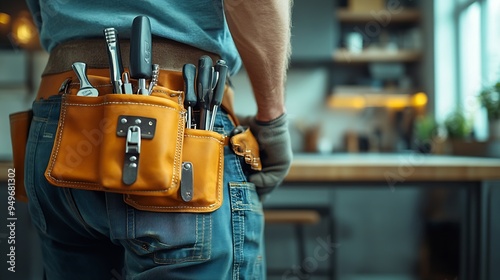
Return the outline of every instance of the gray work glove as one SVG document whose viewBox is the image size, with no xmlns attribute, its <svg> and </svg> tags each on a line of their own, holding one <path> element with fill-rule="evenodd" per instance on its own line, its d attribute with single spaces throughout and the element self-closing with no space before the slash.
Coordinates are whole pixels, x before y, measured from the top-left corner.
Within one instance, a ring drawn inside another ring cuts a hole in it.
<svg viewBox="0 0 500 280">
<path fill-rule="evenodd" d="M 287 115 L 283 114 L 278 118 L 268 122 L 264 122 L 258 121 L 253 117 L 240 118 L 241 124 L 248 126 L 256 138 L 259 145 L 261 164 L 262 162 L 262 170 L 251 174 L 248 180 L 256 185 L 258 194 L 262 198 L 280 185 L 290 169 L 292 158 L 292 153 L 290 135 L 288 129 L 288 122 Z"/>
</svg>

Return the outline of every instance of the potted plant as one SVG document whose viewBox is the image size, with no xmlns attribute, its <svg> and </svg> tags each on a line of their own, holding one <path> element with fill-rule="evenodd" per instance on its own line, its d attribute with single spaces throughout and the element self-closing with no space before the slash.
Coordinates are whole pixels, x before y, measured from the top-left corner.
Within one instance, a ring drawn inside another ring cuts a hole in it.
<svg viewBox="0 0 500 280">
<path fill-rule="evenodd" d="M 471 122 L 467 117 L 463 111 L 464 110 L 456 110 L 450 114 L 445 120 L 444 125 L 447 132 L 448 138 L 452 140 L 463 140 L 467 139 L 470 135 L 472 131 L 472 126 Z"/>
<path fill-rule="evenodd" d="M 458 109 L 448 115 L 444 122 L 444 126 L 446 130 L 447 134 L 447 138 L 448 148 L 451 153 L 456 155 L 473 156 L 478 156 L 482 154 L 482 147 L 479 147 L 477 143 L 471 139 L 472 127 L 472 121 L 467 116 L 463 110 Z"/>
<path fill-rule="evenodd" d="M 415 121 L 414 132 L 416 149 L 422 153 L 430 153 L 433 149 L 433 143 L 435 140 L 435 138 L 438 134 L 438 126 L 436 122 L 433 117 L 429 116 L 419 116 Z"/>
<path fill-rule="evenodd" d="M 500 82 L 497 82 L 496 84 L 490 87 L 484 89 L 479 95 L 479 101 L 482 106 L 486 109 L 488 117 L 489 125 L 489 133 L 491 139 L 500 139 Z"/>
</svg>

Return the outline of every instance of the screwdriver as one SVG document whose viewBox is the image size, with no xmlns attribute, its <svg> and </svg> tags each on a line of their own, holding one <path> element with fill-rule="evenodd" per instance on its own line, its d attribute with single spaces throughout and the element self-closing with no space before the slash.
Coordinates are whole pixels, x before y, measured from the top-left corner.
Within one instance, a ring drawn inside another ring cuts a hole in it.
<svg viewBox="0 0 500 280">
<path fill-rule="evenodd" d="M 184 104 L 188 111 L 187 114 L 187 128 L 193 128 L 192 119 L 192 107 L 196 106 L 197 100 L 196 94 L 194 89 L 196 72 L 196 66 L 192 64 L 185 64 L 182 71 L 184 80 L 185 91 Z"/>
<path fill-rule="evenodd" d="M 148 94 L 151 95 L 154 87 L 156 86 L 158 82 L 159 76 L 160 67 L 159 64 L 153 64 L 152 73 L 152 77 L 149 86 L 148 90 Z"/>
<path fill-rule="evenodd" d="M 200 129 L 206 129 L 207 113 L 209 105 L 210 100 L 210 96 L 212 89 L 212 64 L 213 64 L 212 60 L 209 56 L 205 55 L 199 59 L 198 66 L 198 73 L 196 85 L 197 85 L 197 90 L 198 104 L 200 108 L 200 117 L 199 121 L 200 125 Z"/>
<path fill-rule="evenodd" d="M 215 67 L 214 67 L 218 77 L 214 92 L 213 99 L 212 97 L 211 104 L 212 110 L 210 122 L 208 130 L 213 130 L 218 109 L 221 105 L 225 87 L 227 72 L 228 74 L 228 67 L 224 60 L 218 60 L 216 63 Z"/>
<path fill-rule="evenodd" d="M 106 40 L 108 57 L 110 66 L 110 76 L 113 87 L 113 93 L 123 93 L 122 88 L 123 83 L 121 79 L 122 78 L 123 68 L 121 57 L 121 54 L 117 30 L 114 28 L 105 28 L 104 31 L 105 38 Z"/>
<path fill-rule="evenodd" d="M 125 94 L 131 94 L 133 93 L 132 84 L 130 82 L 129 78 L 129 74 L 130 73 L 127 72 L 123 73 L 123 79 L 124 83 L 123 86 L 123 90 Z"/>
<path fill-rule="evenodd" d="M 152 40 L 150 20 L 145 16 L 137 16 L 133 21 L 132 28 L 130 52 L 130 71 L 131 77 L 138 80 L 138 87 L 137 94 L 149 95 L 149 91 L 146 87 L 146 80 L 151 78 L 152 74 L 151 47 Z"/>
</svg>

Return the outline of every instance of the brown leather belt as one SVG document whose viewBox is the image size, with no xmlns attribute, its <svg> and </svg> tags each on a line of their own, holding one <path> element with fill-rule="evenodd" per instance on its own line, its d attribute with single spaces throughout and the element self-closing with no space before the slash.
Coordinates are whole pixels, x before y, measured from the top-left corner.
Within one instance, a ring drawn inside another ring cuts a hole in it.
<svg viewBox="0 0 500 280">
<path fill-rule="evenodd" d="M 86 63 L 88 68 L 109 68 L 108 58 L 104 38 L 97 38 L 95 39 L 75 40 L 62 43 L 57 46 L 52 50 L 46 67 L 42 76 L 59 73 L 72 70 L 71 65 L 75 62 L 80 61 Z M 203 55 L 208 55 L 215 61 L 221 58 L 218 55 L 208 52 L 199 49 L 191 46 L 167 39 L 154 37 L 152 47 L 152 62 L 160 65 L 160 69 L 165 70 L 181 71 L 182 67 L 185 63 L 191 63 L 197 65 L 199 58 Z M 123 66 L 128 68 L 129 64 L 130 40 L 120 40 L 120 44 Z"/>
<path fill-rule="evenodd" d="M 99 95 L 112 93 L 112 86 L 109 80 L 102 77 L 109 77 L 109 63 L 104 39 L 100 38 L 94 39 L 76 40 L 63 43 L 57 46 L 52 50 L 47 64 L 43 73 L 41 82 L 36 99 L 46 99 L 51 96 L 66 92 L 76 91 L 79 87 L 80 83 L 76 75 L 72 70 L 71 64 L 78 61 L 86 63 L 88 68 L 87 73 L 90 83 L 99 90 Z M 194 47 L 170 40 L 162 38 L 153 38 L 152 61 L 160 66 L 160 74 L 158 80 L 158 86 L 167 88 L 173 91 L 184 91 L 184 85 L 181 70 L 184 64 L 189 63 L 197 65 L 199 58 L 203 55 L 207 55 L 211 57 L 213 61 L 220 59 L 218 55 L 198 49 Z M 129 54 L 130 46 L 129 40 L 121 40 L 120 44 L 123 65 L 126 71 L 129 65 L 129 56 L 123 54 Z M 232 90 L 226 90 L 223 101 L 221 106 L 229 113 L 233 116 L 233 108 L 232 104 L 233 96 Z"/>
</svg>

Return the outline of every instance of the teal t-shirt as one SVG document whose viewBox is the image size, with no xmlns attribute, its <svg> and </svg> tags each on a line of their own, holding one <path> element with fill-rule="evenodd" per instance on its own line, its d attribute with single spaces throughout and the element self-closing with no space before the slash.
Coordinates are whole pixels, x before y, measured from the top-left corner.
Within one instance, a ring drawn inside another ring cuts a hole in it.
<svg viewBox="0 0 500 280">
<path fill-rule="evenodd" d="M 103 36 L 103 28 L 112 27 L 117 29 L 121 38 L 129 38 L 131 25 L 134 18 L 139 15 L 146 15 L 150 18 L 153 35 L 171 39 L 183 43 L 211 52 L 219 54 L 227 63 L 233 75 L 241 66 L 241 61 L 225 20 L 222 0 L 51 0 L 26 0 L 35 21 L 39 29 L 42 46 L 48 51 L 52 50 L 57 44 L 68 40 Z"/>
</svg>

